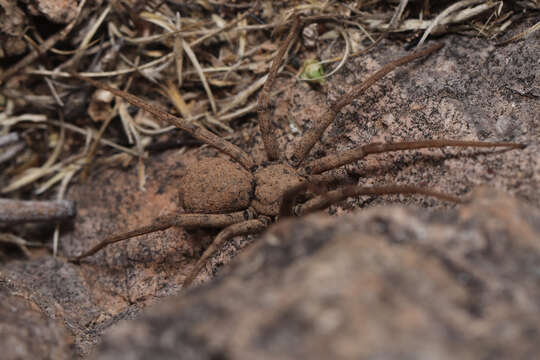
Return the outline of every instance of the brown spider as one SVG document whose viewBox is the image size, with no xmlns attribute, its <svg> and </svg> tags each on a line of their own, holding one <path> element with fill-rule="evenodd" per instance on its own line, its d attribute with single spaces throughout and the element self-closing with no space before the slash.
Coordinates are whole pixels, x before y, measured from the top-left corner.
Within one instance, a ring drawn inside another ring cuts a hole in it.
<svg viewBox="0 0 540 360">
<path fill-rule="evenodd" d="M 396 184 L 376 187 L 346 186 L 322 194 L 315 186 L 331 181 L 323 173 L 358 160 L 370 154 L 421 148 L 439 148 L 448 146 L 463 147 L 493 147 L 524 148 L 522 144 L 503 142 L 487 142 L 440 139 L 390 143 L 370 143 L 353 149 L 303 163 L 307 155 L 342 108 L 350 103 L 377 81 L 399 66 L 428 55 L 442 48 L 442 43 L 410 54 L 387 64 L 329 107 L 302 136 L 295 145 L 293 155 L 286 160 L 280 152 L 272 126 L 269 109 L 270 95 L 280 63 L 299 26 L 298 18 L 294 24 L 271 67 L 268 78 L 260 94 L 258 102 L 258 119 L 268 161 L 258 164 L 243 150 L 201 127 L 196 126 L 157 108 L 130 94 L 96 81 L 73 74 L 73 76 L 88 82 L 97 87 L 107 90 L 164 121 L 177 126 L 199 140 L 217 149 L 232 159 L 206 158 L 193 165 L 188 171 L 183 181 L 183 207 L 187 213 L 169 215 L 156 220 L 153 224 L 107 238 L 89 250 L 70 260 L 76 262 L 95 253 L 110 244 L 140 235 L 163 230 L 173 226 L 188 228 L 210 227 L 223 229 L 205 251 L 185 280 L 184 287 L 192 282 L 213 252 L 227 240 L 235 236 L 260 232 L 280 216 L 304 214 L 321 209 L 350 196 L 396 194 L 420 194 L 454 202 L 462 202 L 459 198 L 421 187 Z M 302 204 L 296 205 L 296 196 L 309 189 L 316 195 Z"/>
</svg>

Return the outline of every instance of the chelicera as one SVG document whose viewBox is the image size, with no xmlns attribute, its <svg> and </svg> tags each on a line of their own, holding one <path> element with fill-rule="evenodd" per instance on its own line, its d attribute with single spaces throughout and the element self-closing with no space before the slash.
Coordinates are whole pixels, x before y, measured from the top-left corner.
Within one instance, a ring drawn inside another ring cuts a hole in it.
<svg viewBox="0 0 540 360">
<path fill-rule="evenodd" d="M 459 198 L 423 187 L 402 185 L 390 185 L 374 187 L 355 186 L 344 186 L 328 191 L 320 191 L 320 185 L 332 181 L 332 176 L 328 176 L 328 171 L 361 159 L 371 154 L 422 148 L 461 147 L 491 147 L 524 148 L 522 144 L 506 142 L 488 142 L 442 139 L 387 143 L 372 143 L 304 163 L 307 155 L 342 108 L 350 103 L 377 81 L 399 66 L 426 56 L 442 48 L 440 44 L 412 53 L 387 64 L 330 106 L 298 140 L 291 157 L 286 159 L 280 150 L 273 129 L 270 112 L 270 95 L 280 63 L 300 24 L 300 20 L 296 19 L 271 68 L 266 82 L 259 96 L 258 105 L 258 120 L 267 158 L 264 163 L 256 163 L 248 153 L 201 127 L 196 126 L 157 108 L 130 94 L 96 81 L 73 74 L 73 76 L 86 81 L 99 88 L 105 89 L 152 114 L 161 120 L 175 125 L 201 141 L 229 156 L 230 160 L 217 157 L 203 159 L 188 168 L 181 189 L 185 213 L 173 214 L 157 219 L 150 225 L 106 238 L 89 250 L 71 260 L 76 262 L 95 253 L 110 244 L 136 236 L 166 229 L 173 226 L 188 228 L 212 227 L 222 229 L 197 262 L 184 282 L 184 286 L 189 285 L 199 273 L 210 256 L 226 241 L 235 236 L 261 232 L 280 217 L 292 215 L 301 215 L 324 208 L 349 196 L 399 194 L 419 194 L 460 203 Z M 302 203 L 297 203 L 298 196 L 307 194 L 309 189 L 312 196 Z"/>
</svg>

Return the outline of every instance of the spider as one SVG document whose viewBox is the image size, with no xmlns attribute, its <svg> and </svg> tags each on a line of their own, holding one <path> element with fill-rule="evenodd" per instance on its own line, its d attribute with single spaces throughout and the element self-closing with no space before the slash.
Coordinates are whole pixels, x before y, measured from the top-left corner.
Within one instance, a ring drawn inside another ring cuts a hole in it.
<svg viewBox="0 0 540 360">
<path fill-rule="evenodd" d="M 391 184 L 384 186 L 367 187 L 355 185 L 344 186 L 321 193 L 320 186 L 332 181 L 332 176 L 325 176 L 325 172 L 356 161 L 372 154 L 414 149 L 451 147 L 504 147 L 512 149 L 524 148 L 523 143 L 467 141 L 445 139 L 365 144 L 352 149 L 305 162 L 307 155 L 343 107 L 349 104 L 377 81 L 398 67 L 417 59 L 425 57 L 441 49 L 444 45 L 438 44 L 412 53 L 387 64 L 330 106 L 296 142 L 292 156 L 287 159 L 280 150 L 273 129 L 270 112 L 270 95 L 282 58 L 301 24 L 297 18 L 271 66 L 267 80 L 259 96 L 257 109 L 259 126 L 268 160 L 257 164 L 249 154 L 238 147 L 203 128 L 187 122 L 147 103 L 135 96 L 94 80 L 75 74 L 71 75 L 97 87 L 108 91 L 145 110 L 161 120 L 174 125 L 230 157 L 230 159 L 216 158 L 205 158 L 192 165 L 187 171 L 181 189 L 184 209 L 188 213 L 172 214 L 156 219 L 152 224 L 108 237 L 87 251 L 69 260 L 76 263 L 113 243 L 176 226 L 187 228 L 209 227 L 222 229 L 204 252 L 186 278 L 182 286 L 189 286 L 213 254 L 226 240 L 236 236 L 261 232 L 280 217 L 295 215 L 299 216 L 315 211 L 352 196 L 398 194 L 420 194 L 458 203 L 463 201 L 459 198 L 423 187 Z M 307 201 L 297 204 L 298 196 L 309 192 L 313 195 Z"/>
</svg>

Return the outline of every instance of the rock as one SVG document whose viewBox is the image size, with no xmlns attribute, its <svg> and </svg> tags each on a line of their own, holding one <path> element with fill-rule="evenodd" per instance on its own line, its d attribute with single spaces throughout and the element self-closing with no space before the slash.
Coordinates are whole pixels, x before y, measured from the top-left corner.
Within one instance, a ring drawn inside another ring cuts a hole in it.
<svg viewBox="0 0 540 360">
<path fill-rule="evenodd" d="M 41 311 L 38 304 L 42 304 L 44 299 L 40 298 L 39 294 L 22 291 L 10 281 L 0 280 L 0 347 L 2 351 L 1 358 L 6 360 L 19 359 L 70 359 L 71 349 L 73 342 L 73 338 L 58 318 L 50 317 Z"/>
<path fill-rule="evenodd" d="M 9 0 L 0 2 L 0 58 L 19 55 L 25 52 L 27 47 L 23 37 L 28 22 L 23 11 L 17 6 L 16 1 Z"/>
<path fill-rule="evenodd" d="M 376 208 L 336 218 L 321 214 L 277 223 L 248 251 L 240 255 L 232 267 L 211 283 L 160 303 L 135 320 L 123 322 L 106 334 L 93 358 L 100 359 L 302 359 L 457 359 L 533 359 L 540 351 L 540 306 L 537 300 L 540 296 L 540 210 L 507 195 L 484 189 L 476 193 L 472 203 L 451 211 L 425 211 L 393 207 Z"/>
<path fill-rule="evenodd" d="M 42 16 L 53 23 L 62 24 L 66 24 L 72 21 L 77 14 L 77 1 L 73 0 L 42 0 L 34 1 L 26 0 L 19 2 L 12 0 L 4 0 L 0 2 L 0 59 L 20 55 L 26 52 L 29 47 L 27 45 L 28 40 L 23 39 L 29 27 L 38 27 L 40 23 L 33 18 Z M 47 36 L 50 34 L 46 33 L 41 35 Z"/>
<path fill-rule="evenodd" d="M 28 11 L 34 16 L 45 16 L 49 20 L 56 23 L 68 23 L 73 20 L 77 13 L 77 1 L 73 0 L 42 0 L 34 1 L 24 0 L 28 8 Z"/>
</svg>

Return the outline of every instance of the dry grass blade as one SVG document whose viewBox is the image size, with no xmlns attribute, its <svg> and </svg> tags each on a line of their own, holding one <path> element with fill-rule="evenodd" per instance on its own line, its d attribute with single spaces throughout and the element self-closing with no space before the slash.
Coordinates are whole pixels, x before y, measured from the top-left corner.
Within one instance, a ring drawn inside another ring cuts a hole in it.
<svg viewBox="0 0 540 360">
<path fill-rule="evenodd" d="M 227 31 L 231 29 L 236 25 L 246 18 L 250 13 L 246 12 L 233 21 L 227 25 L 223 27 L 210 32 L 197 39 L 189 44 L 192 48 L 200 44 L 206 40 L 219 34 L 225 31 Z"/>
<path fill-rule="evenodd" d="M 118 103 L 117 102 L 109 115 L 103 123 L 98 132 L 86 156 L 85 165 L 82 172 L 81 179 L 84 183 L 87 177 L 88 167 L 90 166 L 91 162 L 106 129 L 114 117 L 117 111 L 118 107 Z"/>
<path fill-rule="evenodd" d="M 182 87 L 183 81 L 183 53 L 182 38 L 180 34 L 177 34 L 174 39 L 174 48 L 173 46 L 175 60 L 177 80 L 178 84 L 178 87 Z M 181 27 L 180 16 L 177 12 L 176 21 L 176 31 L 179 32 Z"/>
<path fill-rule="evenodd" d="M 57 170 L 60 167 L 56 166 L 53 166 L 57 160 L 60 154 L 62 147 L 64 144 L 65 135 L 65 131 L 63 126 L 60 131 L 60 136 L 52 153 L 47 160 L 41 167 L 37 168 L 31 168 L 26 171 L 1 190 L 2 193 L 7 193 L 18 189 L 33 182 L 38 179 L 50 173 L 51 169 Z M 63 119 L 61 121 L 63 124 Z"/>
<path fill-rule="evenodd" d="M 25 239 L 10 233 L 0 233 L 0 242 L 2 243 L 11 244 L 15 245 L 20 248 L 26 258 L 30 258 L 31 254 L 28 247 L 43 247 L 44 245 L 38 242 L 33 242 L 25 240 Z"/>
<path fill-rule="evenodd" d="M 188 43 L 184 40 L 182 40 L 182 46 L 186 54 L 192 63 L 196 70 L 200 78 L 207 95 L 210 102 L 213 113 L 217 113 L 217 109 L 214 97 L 210 88 L 207 81 L 201 66 L 195 54 Z"/>
<path fill-rule="evenodd" d="M 168 81 L 166 86 L 163 87 L 169 99 L 185 120 L 188 120 L 192 118 L 191 112 L 184 99 L 172 81 Z"/>
<path fill-rule="evenodd" d="M 47 120 L 47 116 L 46 115 L 38 114 L 20 114 L 22 115 L 14 116 L 10 117 L 0 118 L 0 125 L 6 127 L 11 127 L 21 122 L 37 122 L 35 123 L 43 122 Z"/>
<path fill-rule="evenodd" d="M 421 47 L 427 38 L 427 37 L 433 30 L 436 26 L 449 23 L 452 21 L 459 22 L 463 21 L 468 18 L 472 17 L 497 5 L 496 3 L 492 3 L 484 4 L 486 0 L 463 0 L 451 5 L 442 12 L 433 20 L 425 31 L 417 46 L 417 48 Z M 469 6 L 476 5 L 476 4 L 482 4 L 477 8 L 470 9 L 459 14 L 452 14 L 461 9 Z"/>
<path fill-rule="evenodd" d="M 69 183 L 75 174 L 81 167 L 76 167 L 65 173 L 62 177 L 62 181 L 59 188 L 57 198 L 58 201 L 62 201 L 65 195 L 67 187 Z M 53 256 L 57 257 L 60 231 L 60 225 L 61 224 L 57 223 L 53 235 Z"/>
<path fill-rule="evenodd" d="M 103 144 L 118 150 L 134 156 L 139 156 L 138 152 L 134 151 L 134 150 L 117 144 L 113 142 L 106 139 L 102 139 L 98 137 L 98 135 L 95 130 L 89 129 L 86 130 L 72 124 L 66 123 L 62 124 L 61 122 L 54 120 L 50 119 L 46 122 L 59 127 L 64 127 L 68 130 L 96 139 Z"/>
<path fill-rule="evenodd" d="M 105 19 L 111 10 L 111 5 L 108 5 L 101 14 L 98 18 L 96 22 L 92 25 L 90 29 L 85 35 L 79 46 L 75 51 L 74 56 L 69 60 L 62 64 L 58 69 L 71 67 L 73 64 L 77 64 L 81 58 L 84 54 L 96 32 L 103 23 Z"/>
<path fill-rule="evenodd" d="M 124 69 L 112 71 L 92 72 L 82 72 L 78 74 L 86 77 L 96 78 L 103 77 L 109 77 L 128 74 L 136 72 L 140 72 L 147 69 L 150 69 L 163 64 L 171 61 L 173 57 L 174 53 L 170 53 L 150 62 L 139 66 L 135 66 Z M 37 75 L 65 77 L 70 77 L 70 73 L 66 72 L 58 71 L 34 70 L 30 70 L 29 73 Z"/>
<path fill-rule="evenodd" d="M 247 88 L 236 95 L 232 100 L 222 107 L 219 113 L 220 117 L 221 118 L 225 117 L 227 112 L 246 102 L 251 95 L 252 95 L 263 86 L 267 79 L 268 75 L 264 75 L 264 76 L 260 78 L 254 82 Z"/>
<path fill-rule="evenodd" d="M 511 38 L 496 44 L 498 46 L 502 46 L 507 44 L 511 42 L 517 41 L 525 38 L 529 36 L 536 31 L 540 29 L 540 21 L 534 25 L 522 32 L 512 37 Z"/>
</svg>

